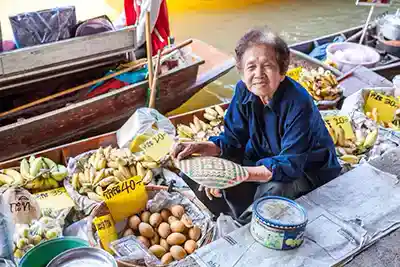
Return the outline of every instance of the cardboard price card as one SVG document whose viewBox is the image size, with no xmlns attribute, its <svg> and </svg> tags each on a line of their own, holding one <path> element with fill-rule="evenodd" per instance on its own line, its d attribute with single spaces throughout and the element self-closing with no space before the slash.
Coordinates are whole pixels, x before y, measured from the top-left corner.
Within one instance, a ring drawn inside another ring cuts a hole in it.
<svg viewBox="0 0 400 267">
<path fill-rule="evenodd" d="M 148 197 L 146 189 L 144 184 L 142 181 L 140 176 L 136 176 L 124 181 L 105 191 L 103 195 L 106 204 L 109 209 L 112 217 L 116 223 L 124 219 L 145 209 L 147 203 Z"/>
<path fill-rule="evenodd" d="M 153 160 L 158 161 L 169 153 L 171 148 L 173 144 L 173 139 L 166 133 L 162 131 L 159 131 L 154 135 L 142 144 L 141 143 L 140 148 L 144 151 L 146 155 L 152 158 Z"/>
<path fill-rule="evenodd" d="M 288 70 L 286 75 L 294 80 L 298 81 L 300 77 L 300 74 L 302 71 L 303 70 L 302 67 L 298 67 L 296 68 L 295 68 Z"/>
<path fill-rule="evenodd" d="M 355 138 L 355 136 L 352 125 L 351 126 L 350 120 L 348 116 L 328 116 L 324 118 L 325 121 L 330 124 L 332 128 L 333 128 L 336 132 L 339 127 L 342 127 L 345 133 L 345 139 L 351 139 Z"/>
<path fill-rule="evenodd" d="M 66 191 L 67 190 L 63 187 L 62 187 L 54 189 L 34 194 L 34 196 L 38 202 L 41 209 L 48 209 L 59 210 L 74 207 L 75 205 L 73 201 Z"/>
<path fill-rule="evenodd" d="M 118 236 L 113 219 L 110 214 L 103 216 L 94 218 L 93 222 L 96 228 L 101 242 L 105 250 L 106 250 L 110 253 L 113 253 L 109 246 L 111 242 L 117 240 Z"/>
<path fill-rule="evenodd" d="M 372 112 L 373 109 L 376 108 L 378 113 L 378 120 L 384 122 L 389 123 L 387 122 L 392 122 L 394 118 L 396 110 L 399 108 L 399 103 L 397 99 L 391 96 L 386 96 L 380 93 L 375 92 L 371 91 L 367 99 L 364 108 L 366 113 L 367 112 Z"/>
</svg>

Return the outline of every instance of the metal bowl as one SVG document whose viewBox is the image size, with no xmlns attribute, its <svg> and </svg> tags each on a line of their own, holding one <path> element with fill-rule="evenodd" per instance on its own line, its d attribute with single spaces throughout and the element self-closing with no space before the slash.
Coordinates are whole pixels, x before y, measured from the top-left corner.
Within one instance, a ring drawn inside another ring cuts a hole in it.
<svg viewBox="0 0 400 267">
<path fill-rule="evenodd" d="M 84 247 L 82 248 L 77 248 L 66 251 L 53 259 L 46 267 L 74 267 L 78 266 L 85 267 L 118 267 L 117 263 L 113 256 L 104 250 L 91 247 Z"/>
</svg>

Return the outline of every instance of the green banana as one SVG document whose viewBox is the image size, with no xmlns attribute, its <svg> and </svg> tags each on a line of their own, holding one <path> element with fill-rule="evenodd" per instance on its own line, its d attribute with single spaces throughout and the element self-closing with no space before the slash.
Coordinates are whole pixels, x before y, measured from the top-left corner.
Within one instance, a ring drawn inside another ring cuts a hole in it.
<svg viewBox="0 0 400 267">
<path fill-rule="evenodd" d="M 57 164 L 55 162 L 48 158 L 43 157 L 43 161 L 52 172 L 53 170 L 55 171 L 59 170 L 57 168 Z"/>
<path fill-rule="evenodd" d="M 30 166 L 30 175 L 34 176 L 35 178 L 36 176 L 39 172 L 42 167 L 43 162 L 43 158 L 41 157 L 39 157 L 34 159 Z"/>
<path fill-rule="evenodd" d="M 68 174 L 68 171 L 66 167 L 62 165 L 57 165 L 57 167 L 58 171 L 51 171 L 51 177 L 57 181 L 59 182 L 63 180 Z"/>
<path fill-rule="evenodd" d="M 5 174 L 13 178 L 13 185 L 19 186 L 22 185 L 23 181 L 23 178 L 19 172 L 15 170 L 11 169 L 5 169 L 3 170 L 4 174 Z"/>
<path fill-rule="evenodd" d="M 363 145 L 365 148 L 369 148 L 373 146 L 375 143 L 377 139 L 378 135 L 378 129 L 375 129 L 372 131 L 366 136 L 365 141 Z"/>
</svg>

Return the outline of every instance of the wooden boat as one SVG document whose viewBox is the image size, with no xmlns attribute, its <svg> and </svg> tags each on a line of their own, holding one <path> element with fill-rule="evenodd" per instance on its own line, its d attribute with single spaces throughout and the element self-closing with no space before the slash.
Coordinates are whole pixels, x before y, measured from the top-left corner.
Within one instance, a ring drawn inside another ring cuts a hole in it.
<svg viewBox="0 0 400 267">
<path fill-rule="evenodd" d="M 34 153 L 27 152 L 22 156 L 12 159 L 6 161 L 0 162 L 0 169 L 11 167 L 16 167 L 23 158 L 27 158 L 31 155 L 40 156 L 44 156 L 52 159 L 57 162 L 67 164 L 69 157 L 74 157 L 84 152 L 103 147 L 111 145 L 112 146 L 117 147 L 117 142 L 116 131 L 111 132 L 66 144 L 44 150 Z M 188 124 L 193 121 L 193 116 L 196 115 L 199 119 L 205 120 L 204 118 L 205 108 L 169 117 L 170 121 L 176 126 L 180 124 L 190 125 Z M 355 90 L 361 89 L 364 85 L 360 79 L 355 78 L 349 86 Z M 294 64 L 302 64 L 303 59 L 301 59 L 293 53 L 292 57 Z M 320 66 L 312 62 L 308 62 L 308 67 L 312 67 L 314 68 Z M 374 73 L 370 70 L 366 69 L 365 76 L 367 77 Z M 225 109 L 229 106 L 229 103 L 223 103 L 218 105 Z"/>
<path fill-rule="evenodd" d="M 358 43 L 360 39 L 363 27 L 364 26 L 359 26 L 351 28 L 338 32 L 310 40 L 305 41 L 294 44 L 289 47 L 292 49 L 301 52 L 307 55 L 311 53 L 311 52 L 317 45 L 321 45 L 333 42 L 336 36 L 341 36 L 345 38 L 347 42 L 354 42 Z M 378 74 L 390 80 L 396 75 L 400 72 L 400 58 L 394 55 L 385 52 L 381 50 L 377 49 L 377 50 L 381 55 L 381 60 L 376 66 L 370 69 Z M 375 49 L 377 41 L 376 27 L 371 27 L 367 32 L 365 39 L 365 43 Z"/>
<path fill-rule="evenodd" d="M 0 127 L 0 147 L 4 148 L 0 151 L 0 161 L 4 160 L 65 143 L 116 130 L 129 118 L 137 108 L 145 105 L 146 94 L 148 86 L 147 80 L 79 102 L 65 106 L 67 103 L 71 103 L 71 99 L 67 97 L 53 102 L 46 103 L 41 108 L 53 110 L 48 112 Z M 159 81 L 160 95 L 156 103 L 157 109 L 162 113 L 166 113 L 175 109 L 186 101 L 204 86 L 226 73 L 234 66 L 234 60 L 229 56 L 199 40 L 194 40 L 190 47 L 194 56 L 192 62 L 183 67 L 174 69 L 160 76 Z M 18 115 L 23 118 L 38 111 L 27 109 L 24 113 Z"/>
</svg>

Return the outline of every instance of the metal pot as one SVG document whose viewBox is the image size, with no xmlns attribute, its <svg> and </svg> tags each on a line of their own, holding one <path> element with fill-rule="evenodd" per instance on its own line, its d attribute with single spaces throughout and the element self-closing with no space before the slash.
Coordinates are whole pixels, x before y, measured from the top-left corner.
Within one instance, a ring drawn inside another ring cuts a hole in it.
<svg viewBox="0 0 400 267">
<path fill-rule="evenodd" d="M 396 15 L 387 15 L 384 20 L 383 24 L 381 27 L 381 32 L 384 37 L 390 40 L 400 40 L 400 17 Z"/>
</svg>

